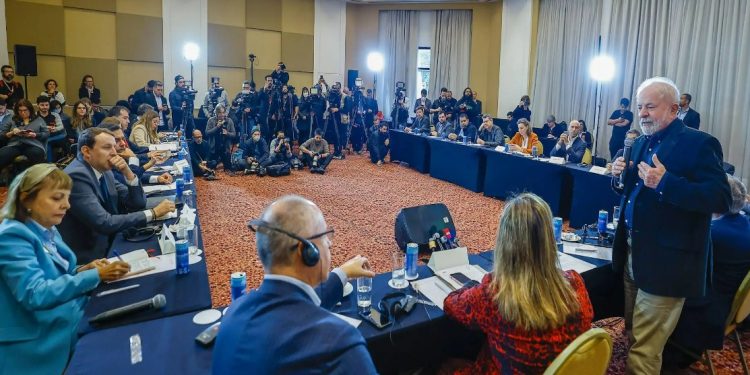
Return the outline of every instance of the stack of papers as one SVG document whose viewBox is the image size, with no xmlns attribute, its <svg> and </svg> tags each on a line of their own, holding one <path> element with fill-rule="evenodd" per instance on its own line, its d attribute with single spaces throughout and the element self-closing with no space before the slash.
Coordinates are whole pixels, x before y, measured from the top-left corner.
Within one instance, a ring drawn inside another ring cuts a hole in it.
<svg viewBox="0 0 750 375">
<path fill-rule="evenodd" d="M 577 255 L 610 261 L 612 260 L 612 248 L 591 245 L 578 243 L 571 243 L 565 242 L 563 246 L 563 252 L 567 254 L 572 254 Z"/>
<path fill-rule="evenodd" d="M 149 145 L 149 151 L 177 151 L 178 149 L 178 144 L 175 142 L 167 142 L 169 143 L 153 144 Z"/>
<path fill-rule="evenodd" d="M 174 183 L 167 185 L 156 184 L 158 185 L 151 185 L 143 186 L 143 190 L 146 194 L 165 191 L 176 190 L 176 182 L 172 182 Z"/>
<path fill-rule="evenodd" d="M 462 265 L 441 270 L 436 272 L 436 276 L 411 282 L 412 287 L 417 291 L 426 297 L 438 307 L 442 310 L 444 301 L 449 293 L 462 287 L 462 285 L 452 278 L 450 274 L 458 272 L 463 274 L 473 280 L 480 282 L 487 272 L 477 265 Z"/>
<path fill-rule="evenodd" d="M 574 257 L 567 254 L 558 252 L 558 256 L 562 270 L 574 270 L 580 274 L 596 267 L 596 266 L 592 264 L 579 259 Z"/>
</svg>

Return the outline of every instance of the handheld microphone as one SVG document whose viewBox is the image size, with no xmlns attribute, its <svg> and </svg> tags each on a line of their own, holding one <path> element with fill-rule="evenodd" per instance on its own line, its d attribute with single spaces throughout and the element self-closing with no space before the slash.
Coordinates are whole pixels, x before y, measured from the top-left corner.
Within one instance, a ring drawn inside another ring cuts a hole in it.
<svg viewBox="0 0 750 375">
<path fill-rule="evenodd" d="M 620 176 L 619 183 L 620 186 L 623 186 L 625 181 L 626 173 L 628 169 L 630 163 L 631 155 L 631 150 L 634 140 L 626 138 L 624 142 L 623 157 L 625 161 L 626 166 Z"/>
<path fill-rule="evenodd" d="M 450 228 L 444 228 L 443 231 L 444 235 L 446 238 L 448 242 L 448 243 L 451 247 L 452 248 L 456 248 L 457 246 L 455 242 L 453 241 L 453 237 L 449 229 Z"/>
<path fill-rule="evenodd" d="M 166 297 L 162 294 L 156 294 L 154 297 L 128 305 L 103 312 L 88 320 L 90 324 L 100 323 L 121 317 L 125 315 L 129 315 L 143 310 L 160 309 L 166 305 Z"/>
</svg>

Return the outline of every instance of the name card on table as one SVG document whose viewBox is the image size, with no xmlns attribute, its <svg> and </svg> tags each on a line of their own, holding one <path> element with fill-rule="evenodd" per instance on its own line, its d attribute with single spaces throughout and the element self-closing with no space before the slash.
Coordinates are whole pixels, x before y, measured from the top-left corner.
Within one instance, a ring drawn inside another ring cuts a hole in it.
<svg viewBox="0 0 750 375">
<path fill-rule="evenodd" d="M 179 160 L 173 163 L 173 167 L 178 171 L 178 174 L 182 174 L 183 172 L 183 168 L 189 165 L 189 163 L 188 161 L 183 159 L 184 160 Z"/>
<path fill-rule="evenodd" d="M 561 157 L 557 157 L 553 156 L 549 158 L 549 162 L 553 164 L 562 165 L 566 164 L 565 163 L 565 159 Z"/>
<path fill-rule="evenodd" d="M 468 252 L 466 247 L 460 247 L 458 248 L 433 252 L 427 265 L 435 272 L 437 272 L 448 268 L 465 265 L 469 265 L 468 256 Z"/>
<path fill-rule="evenodd" d="M 593 166 L 589 171 L 597 174 L 604 175 L 608 174 L 607 168 L 598 166 Z"/>
<path fill-rule="evenodd" d="M 168 254 L 175 253 L 176 250 L 175 245 L 175 239 L 171 232 L 168 228 L 166 224 L 163 224 L 162 231 L 158 241 L 162 254 Z"/>
</svg>

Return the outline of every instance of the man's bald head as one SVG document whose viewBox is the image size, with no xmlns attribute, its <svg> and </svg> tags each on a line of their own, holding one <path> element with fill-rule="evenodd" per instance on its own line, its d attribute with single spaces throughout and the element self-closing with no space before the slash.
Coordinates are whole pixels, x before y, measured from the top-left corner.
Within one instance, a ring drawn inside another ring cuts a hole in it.
<svg viewBox="0 0 750 375">
<path fill-rule="evenodd" d="M 202 136 L 202 134 L 200 130 L 196 129 L 192 132 L 193 137 L 198 137 Z"/>
<path fill-rule="evenodd" d="M 306 238 L 325 231 L 326 227 L 322 212 L 314 203 L 300 196 L 292 195 L 287 195 L 276 200 L 267 207 L 261 216 L 262 220 L 273 226 L 304 238 Z M 265 270 L 269 271 L 273 266 L 291 265 L 294 252 L 298 247 L 299 241 L 279 232 L 260 228 L 256 235 L 258 253 Z"/>
</svg>

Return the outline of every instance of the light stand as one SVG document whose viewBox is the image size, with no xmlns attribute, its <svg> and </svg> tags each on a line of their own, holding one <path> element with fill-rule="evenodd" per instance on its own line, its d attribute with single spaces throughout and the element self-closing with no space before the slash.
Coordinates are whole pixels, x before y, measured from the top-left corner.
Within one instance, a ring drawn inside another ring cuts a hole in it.
<svg viewBox="0 0 750 375">
<path fill-rule="evenodd" d="M 367 65 L 369 70 L 373 72 L 374 78 L 373 94 L 373 98 L 377 98 L 376 94 L 377 86 L 377 73 L 383 70 L 384 64 L 384 58 L 382 54 L 378 52 L 370 52 L 367 56 Z"/>
<path fill-rule="evenodd" d="M 589 73 L 592 79 L 597 82 L 595 97 L 595 104 L 594 135 L 594 143 L 592 152 L 594 160 L 596 160 L 598 148 L 598 141 L 600 121 L 601 105 L 601 93 L 602 83 L 611 81 L 613 79 L 615 71 L 615 67 L 613 59 L 607 55 L 601 54 L 601 37 L 600 35 L 598 41 L 597 56 L 590 62 L 589 69 Z"/>
<path fill-rule="evenodd" d="M 257 56 L 252 53 L 251 52 L 248 56 L 249 60 L 251 65 L 250 78 L 251 85 L 254 85 L 254 62 Z"/>
<path fill-rule="evenodd" d="M 190 42 L 184 45 L 183 50 L 183 55 L 186 60 L 190 61 L 190 88 L 194 87 L 193 82 L 194 84 L 194 69 L 193 62 L 199 57 L 200 49 L 198 45 L 194 43 Z"/>
</svg>

